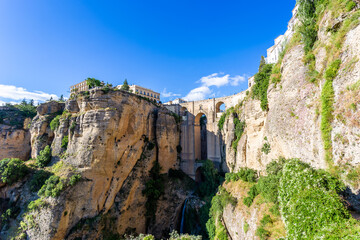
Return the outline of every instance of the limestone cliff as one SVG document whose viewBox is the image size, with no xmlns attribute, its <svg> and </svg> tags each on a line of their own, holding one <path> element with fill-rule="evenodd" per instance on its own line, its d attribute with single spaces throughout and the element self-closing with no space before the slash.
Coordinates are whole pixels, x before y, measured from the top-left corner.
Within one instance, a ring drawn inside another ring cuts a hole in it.
<svg viewBox="0 0 360 240">
<path fill-rule="evenodd" d="M 27 160 L 29 158 L 31 149 L 30 146 L 30 134 L 28 126 L 31 119 L 23 117 L 20 112 L 17 108 L 4 107 L 0 107 L 0 159 L 7 158 L 19 158 L 23 160 Z"/>
<path fill-rule="evenodd" d="M 111 90 L 107 92 L 100 90 L 91 90 L 88 96 L 78 96 L 74 99 L 66 102 L 65 110 L 62 114 L 63 105 L 52 102 L 41 105 L 38 109 L 38 114 L 33 120 L 31 127 L 32 156 L 36 157 L 41 150 L 47 145 L 51 145 L 52 153 L 52 166 L 45 169 L 64 179 L 65 189 L 56 197 L 47 197 L 42 200 L 43 207 L 31 213 L 33 220 L 26 219 L 22 220 L 28 225 L 24 229 L 29 239 L 75 239 L 78 235 L 90 237 L 100 237 L 106 234 L 144 233 L 149 232 L 160 238 L 176 227 L 175 222 L 182 204 L 188 194 L 186 186 L 167 176 L 169 169 L 179 169 L 179 161 L 177 149 L 180 139 L 179 127 L 173 114 L 160 106 L 127 92 Z M 146 216 L 147 210 L 146 205 L 147 199 L 143 192 L 146 184 L 149 180 L 149 172 L 154 167 L 154 162 L 158 162 L 161 168 L 159 173 L 162 178 L 167 178 L 164 194 L 160 197 L 155 217 Z M 49 126 L 51 120 L 59 113 L 59 125 L 52 131 Z M 72 187 L 68 180 L 76 174 L 81 175 L 81 180 Z M 29 200 L 20 198 L 18 204 L 23 204 Z M 69 139 L 64 145 L 64 138 Z"/>
<path fill-rule="evenodd" d="M 344 3 L 330 1 L 332 9 L 326 9 L 319 19 L 318 24 L 318 39 L 311 53 L 305 53 L 304 46 L 300 40 L 300 35 L 295 35 L 285 49 L 284 55 L 274 67 L 279 66 L 280 81 L 273 81 L 271 76 L 267 93 L 268 109 L 262 110 L 260 100 L 251 97 L 251 87 L 247 98 L 232 109 L 235 114 L 228 114 L 221 132 L 226 152 L 226 168 L 233 172 L 237 172 L 240 168 L 247 167 L 259 170 L 263 175 L 267 164 L 280 157 L 300 159 L 318 169 L 326 169 L 340 177 L 354 192 L 353 197 L 357 202 L 348 204 L 353 205 L 348 209 L 358 209 L 359 191 L 360 133 L 360 97 L 360 61 L 360 30 L 358 5 L 347 12 L 341 12 L 335 8 L 344 7 Z M 249 208 L 242 206 L 233 207 L 229 205 L 224 209 L 222 220 L 231 239 L 258 239 L 255 232 L 259 225 L 259 218 L 264 216 L 264 210 L 262 205 L 258 204 Z M 246 126 L 235 150 L 231 144 L 236 140 L 234 117 L 246 122 Z M 231 193 L 242 201 L 246 194 L 239 190 Z M 334 70 L 335 63 L 339 63 L 338 69 Z M 310 55 L 312 59 L 312 63 L 307 62 Z M 244 223 L 249 224 L 245 232 Z M 327 132 L 331 132 L 328 139 Z"/>
<path fill-rule="evenodd" d="M 261 170 L 272 160 L 282 156 L 286 158 L 299 158 L 317 168 L 327 168 L 328 164 L 325 160 L 324 144 L 322 139 L 321 124 L 321 95 L 325 80 L 321 75 L 316 83 L 309 81 L 309 66 L 304 62 L 305 54 L 303 45 L 299 42 L 287 48 L 281 62 L 281 82 L 270 83 L 267 93 L 268 105 L 268 111 L 263 111 L 260 107 L 260 101 L 248 97 L 238 106 L 239 119 L 246 121 L 246 127 L 235 152 L 230 146 L 234 138 L 234 126 L 232 116 L 227 118 L 222 133 L 227 150 L 226 155 L 227 166 L 235 171 L 240 167 L 249 167 Z M 332 129 L 331 134 L 333 163 L 338 164 L 349 164 L 355 166 L 360 162 L 359 134 L 360 129 L 358 118 L 360 113 L 358 91 L 358 84 L 360 77 L 360 63 L 358 59 L 360 55 L 359 41 L 360 31 L 360 26 L 355 24 L 344 37 L 341 50 L 339 50 L 339 57 L 341 63 L 337 76 L 333 79 L 334 99 Z M 326 48 L 332 48 L 334 33 L 329 30 L 336 23 L 345 25 L 346 17 L 350 18 L 354 12 L 343 14 L 341 19 L 333 19 L 332 14 L 329 10 L 324 15 L 319 24 L 319 39 L 315 47 L 316 63 L 316 69 L 319 74 L 324 74 L 334 58 L 327 52 Z M 265 143 L 270 145 L 270 150 L 267 154 L 261 151 Z"/>
</svg>

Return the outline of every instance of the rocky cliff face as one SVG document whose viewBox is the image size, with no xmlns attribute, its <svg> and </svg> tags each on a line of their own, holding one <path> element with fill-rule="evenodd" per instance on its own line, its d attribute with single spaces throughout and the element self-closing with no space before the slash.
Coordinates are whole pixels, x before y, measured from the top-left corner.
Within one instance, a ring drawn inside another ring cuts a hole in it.
<svg viewBox="0 0 360 240">
<path fill-rule="evenodd" d="M 0 107 L 0 159 L 7 158 L 18 158 L 22 160 L 26 160 L 29 158 L 31 149 L 30 144 L 30 135 L 28 127 L 30 119 L 21 116 L 20 111 L 14 108 L 4 107 Z"/>
<path fill-rule="evenodd" d="M 316 168 L 329 169 L 339 175 L 345 182 L 352 181 L 357 182 L 349 185 L 355 194 L 359 191 L 358 177 L 358 168 L 360 160 L 360 126 L 359 122 L 360 112 L 360 64 L 359 60 L 360 52 L 359 42 L 360 38 L 359 13 L 354 13 L 356 8 L 349 13 L 338 14 L 329 10 L 325 12 L 319 22 L 318 40 L 315 44 L 313 52 L 315 61 L 313 64 L 318 75 L 316 82 L 309 81 L 310 65 L 305 63 L 306 55 L 304 49 L 304 45 L 299 42 L 288 47 L 282 60 L 280 69 L 281 81 L 276 83 L 271 82 L 267 91 L 268 111 L 263 111 L 260 107 L 260 101 L 249 97 L 235 108 L 239 119 L 246 122 L 246 127 L 235 151 L 231 145 L 235 137 L 234 114 L 227 117 L 222 131 L 223 141 L 226 148 L 226 166 L 230 171 L 237 172 L 240 168 L 247 167 L 256 169 L 263 173 L 267 164 L 280 157 L 291 158 L 298 158 Z M 257 239 L 255 231 L 263 214 L 260 206 L 248 208 L 244 206 L 235 208 L 229 205 L 224 210 L 222 221 L 232 239 Z M 332 114 L 330 121 L 330 149 L 331 161 L 326 160 L 326 149 L 323 137 L 324 128 L 322 121 L 325 117 L 323 113 L 324 90 L 328 72 L 335 60 L 341 62 L 339 69 L 332 80 L 333 98 L 333 106 L 329 108 Z M 246 194 L 238 190 L 232 194 L 242 201 Z M 248 230 L 244 232 L 244 220 L 249 224 Z M 265 146 L 269 147 L 268 151 L 264 151 Z M 354 194 L 355 199 L 360 199 Z"/>
<path fill-rule="evenodd" d="M 222 134 L 227 148 L 226 159 L 228 167 L 235 171 L 240 167 L 248 167 L 261 170 L 272 160 L 282 156 L 286 158 L 299 158 L 317 168 L 327 168 L 328 165 L 325 160 L 324 146 L 321 133 L 321 93 L 326 79 L 320 78 L 318 83 L 309 82 L 308 76 L 309 68 L 304 62 L 305 55 L 303 45 L 299 44 L 287 50 L 281 65 L 281 81 L 276 84 L 270 83 L 268 91 L 268 111 L 261 110 L 259 101 L 250 97 L 245 100 L 240 108 L 240 118 L 246 122 L 245 130 L 235 152 L 230 146 L 234 138 L 234 126 L 232 116 L 226 119 Z M 354 165 L 359 164 L 360 156 L 358 145 L 360 144 L 358 115 L 360 114 L 357 84 L 360 78 L 358 57 L 360 56 L 360 50 L 357 43 L 360 35 L 360 26 L 357 26 L 346 34 L 340 56 L 341 64 L 338 74 L 333 81 L 334 95 L 334 110 L 331 135 L 333 147 L 332 151 L 333 159 L 336 164 L 340 163 Z M 323 30 L 332 26 L 335 20 L 330 17 L 332 13 L 328 13 L 320 23 L 319 30 L 319 45 L 331 45 L 331 32 Z M 326 55 L 325 47 L 318 47 L 316 51 L 316 67 L 318 72 L 323 73 L 330 64 L 330 57 Z M 261 150 L 265 143 L 269 143 L 271 150 L 267 155 Z"/>
<path fill-rule="evenodd" d="M 134 95 L 121 91 L 111 91 L 105 94 L 102 90 L 90 91 L 90 96 L 78 96 L 76 100 L 71 100 L 66 103 L 65 111 L 61 113 L 64 107 L 62 104 L 47 103 L 38 108 L 38 114 L 33 120 L 31 127 L 32 156 L 36 157 L 40 151 L 47 145 L 51 145 L 52 153 L 52 167 L 48 167 L 47 170 L 64 179 L 69 179 L 74 173 L 81 174 L 81 180 L 73 186 L 68 185 L 57 197 L 48 197 L 43 199 L 46 207 L 40 208 L 34 216 L 33 222 L 23 221 L 28 224 L 25 232 L 30 239 L 74 239 L 78 236 L 98 237 L 107 234 L 154 233 L 158 238 L 176 227 L 174 223 L 177 216 L 178 210 L 188 194 L 186 187 L 173 179 L 168 179 L 163 195 L 159 198 L 159 205 L 154 217 L 147 217 L 147 199 L 143 192 L 145 188 L 145 183 L 150 180 L 149 173 L 155 162 L 159 162 L 161 169 L 159 174 L 166 179 L 169 169 L 179 169 L 178 153 L 176 149 L 179 144 L 180 136 L 179 128 L 175 118 L 169 111 Z M 57 114 L 61 114 L 58 127 L 53 131 L 49 127 L 50 122 Z M 64 145 L 65 137 L 69 141 Z"/>
</svg>

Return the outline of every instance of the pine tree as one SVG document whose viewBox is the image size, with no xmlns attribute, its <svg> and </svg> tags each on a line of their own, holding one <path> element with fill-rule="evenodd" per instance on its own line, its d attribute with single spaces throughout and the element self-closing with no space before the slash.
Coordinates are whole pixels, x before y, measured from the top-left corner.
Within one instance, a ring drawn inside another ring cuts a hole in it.
<svg viewBox="0 0 360 240">
<path fill-rule="evenodd" d="M 125 79 L 122 86 L 121 85 L 121 90 L 129 91 L 130 88 L 128 84 L 127 79 Z"/>
<path fill-rule="evenodd" d="M 60 102 L 64 102 L 65 101 L 63 95 L 61 95 L 59 99 Z"/>
<path fill-rule="evenodd" d="M 262 69 L 266 64 L 266 62 L 264 56 L 261 56 L 261 59 L 259 67 L 259 73 Z"/>
</svg>

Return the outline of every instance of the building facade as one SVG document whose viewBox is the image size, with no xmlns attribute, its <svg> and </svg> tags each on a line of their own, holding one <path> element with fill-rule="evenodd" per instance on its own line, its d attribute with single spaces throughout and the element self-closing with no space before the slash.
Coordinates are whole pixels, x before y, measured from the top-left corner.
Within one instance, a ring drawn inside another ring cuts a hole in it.
<svg viewBox="0 0 360 240">
<path fill-rule="evenodd" d="M 177 99 L 173 100 L 163 104 L 166 105 L 171 105 L 183 103 L 188 102 L 180 98 Z"/>
<path fill-rule="evenodd" d="M 136 94 L 147 98 L 154 101 L 160 101 L 160 93 L 158 93 L 150 89 L 145 88 L 137 85 L 130 85 L 129 87 L 129 91 Z M 115 88 L 121 89 L 121 86 L 123 85 L 119 85 Z"/>
<path fill-rule="evenodd" d="M 269 64 L 273 64 L 277 63 L 283 50 L 285 49 L 286 43 L 290 40 L 293 35 L 294 34 L 296 25 L 299 21 L 297 17 L 298 5 L 296 5 L 292 12 L 292 17 L 288 24 L 288 28 L 284 35 L 281 35 L 275 39 L 274 44 L 271 48 L 267 49 L 267 54 L 266 63 Z"/>
<path fill-rule="evenodd" d="M 89 86 L 87 85 L 86 80 L 83 81 L 70 87 L 70 93 L 77 93 L 83 91 L 87 91 L 89 90 Z"/>
</svg>

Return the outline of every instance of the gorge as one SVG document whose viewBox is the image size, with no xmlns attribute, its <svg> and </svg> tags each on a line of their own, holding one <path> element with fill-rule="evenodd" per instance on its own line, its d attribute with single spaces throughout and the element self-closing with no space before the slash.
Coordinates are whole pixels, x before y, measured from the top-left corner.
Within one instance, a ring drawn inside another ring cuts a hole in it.
<svg viewBox="0 0 360 240">
<path fill-rule="evenodd" d="M 1 107 L 0 136 L 0 189 L 0 239 L 179 239 L 174 230 L 188 239 L 230 239 L 360 239 L 360 166 L 360 2 L 334 0 L 298 1 L 297 25 L 284 46 L 276 63 L 261 62 L 258 73 L 252 79 L 247 90 L 227 97 L 165 105 L 158 103 L 124 90 L 112 88 L 98 88 L 72 95 L 66 102 L 49 101 L 38 106 L 34 117 L 22 116 L 22 110 L 11 106 Z M 226 109 L 219 109 L 223 103 Z"/>
</svg>

